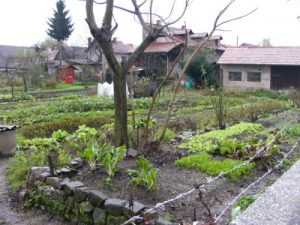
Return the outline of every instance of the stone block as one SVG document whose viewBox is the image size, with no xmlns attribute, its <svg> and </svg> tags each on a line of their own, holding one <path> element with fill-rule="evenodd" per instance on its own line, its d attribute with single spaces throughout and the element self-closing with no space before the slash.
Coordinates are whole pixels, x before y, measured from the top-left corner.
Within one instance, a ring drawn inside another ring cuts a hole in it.
<svg viewBox="0 0 300 225">
<path fill-rule="evenodd" d="M 126 207 L 126 201 L 121 199 L 107 199 L 104 204 L 104 207 L 105 209 L 110 215 L 115 216 L 123 216 L 124 214 L 128 209 Z"/>
<path fill-rule="evenodd" d="M 97 225 L 106 225 L 106 212 L 104 210 L 97 207 L 96 207 L 93 212 L 93 216 L 94 224 Z"/>
<path fill-rule="evenodd" d="M 95 206 L 99 206 L 103 204 L 104 203 L 107 198 L 108 200 L 108 196 L 107 196 L 103 193 L 99 191 L 93 190 L 89 191 L 89 192 L 87 196 L 88 201 L 93 205 Z"/>
<path fill-rule="evenodd" d="M 56 189 L 59 189 L 61 181 L 63 180 L 57 177 L 47 177 L 46 179 L 46 183 L 50 185 Z"/>
<path fill-rule="evenodd" d="M 146 207 L 146 206 L 139 202 L 135 201 L 133 201 L 133 205 L 130 206 L 129 203 L 126 203 L 127 214 L 131 216 L 134 215 L 135 215 L 143 211 Z"/>
<path fill-rule="evenodd" d="M 75 189 L 77 188 L 84 187 L 84 184 L 82 182 L 78 181 L 72 181 L 70 182 L 66 182 L 63 187 L 63 189 L 66 193 L 70 195 L 73 194 Z"/>
<path fill-rule="evenodd" d="M 81 202 L 79 205 L 79 211 L 80 215 L 84 216 L 85 214 L 89 214 L 89 213 L 93 212 L 94 208 L 94 206 L 88 202 L 84 201 L 86 202 Z"/>
<path fill-rule="evenodd" d="M 80 187 L 78 188 L 77 188 L 73 190 L 75 199 L 77 202 L 81 202 L 86 200 L 88 192 L 89 192 L 89 189 L 86 187 Z"/>
</svg>

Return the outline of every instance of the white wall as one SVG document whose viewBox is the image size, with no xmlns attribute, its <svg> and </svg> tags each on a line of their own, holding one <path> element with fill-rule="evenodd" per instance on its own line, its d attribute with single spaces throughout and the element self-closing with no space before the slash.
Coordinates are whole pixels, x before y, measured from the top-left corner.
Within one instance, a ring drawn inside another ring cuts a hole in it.
<svg viewBox="0 0 300 225">
<path fill-rule="evenodd" d="M 223 76 L 223 87 L 225 88 L 232 89 L 236 88 L 243 89 L 260 89 L 258 88 L 270 89 L 271 79 L 271 70 L 270 66 L 256 65 L 221 65 L 220 68 L 221 68 L 221 72 Z M 261 82 L 251 82 L 247 81 L 247 72 L 261 72 Z M 229 78 L 229 72 L 241 72 L 242 74 L 242 80 L 240 81 L 230 81 Z"/>
</svg>

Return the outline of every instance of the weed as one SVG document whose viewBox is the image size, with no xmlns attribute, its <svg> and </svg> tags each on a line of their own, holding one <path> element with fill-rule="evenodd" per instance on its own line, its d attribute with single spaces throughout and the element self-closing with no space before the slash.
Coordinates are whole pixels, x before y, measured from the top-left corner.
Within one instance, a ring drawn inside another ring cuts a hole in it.
<svg viewBox="0 0 300 225">
<path fill-rule="evenodd" d="M 245 196 L 240 198 L 234 206 L 233 206 L 230 215 L 231 213 L 231 220 L 234 220 L 240 215 L 257 199 L 258 195 L 255 195 L 251 196 Z"/>
</svg>

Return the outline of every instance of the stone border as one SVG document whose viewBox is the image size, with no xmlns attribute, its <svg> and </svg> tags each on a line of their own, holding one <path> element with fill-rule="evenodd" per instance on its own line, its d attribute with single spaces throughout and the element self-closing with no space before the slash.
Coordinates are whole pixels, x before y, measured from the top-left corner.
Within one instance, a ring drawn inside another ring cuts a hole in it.
<svg viewBox="0 0 300 225">
<path fill-rule="evenodd" d="M 87 187 L 81 181 L 70 181 L 69 175 L 75 171 L 68 169 L 61 169 L 59 172 L 59 177 L 55 177 L 51 176 L 50 171 L 48 167 L 32 167 L 29 175 L 28 184 L 28 190 L 20 192 L 20 203 L 28 207 L 39 206 L 52 213 L 58 214 L 76 224 L 115 225 L 119 225 L 121 224 L 133 216 L 142 213 L 146 210 L 146 206 L 134 200 L 131 204 L 125 200 L 111 198 L 98 190 L 93 190 Z M 174 224 L 161 218 L 156 211 L 150 214 L 147 214 L 146 219 L 149 224 L 158 225 L 170 225 Z M 137 224 L 143 224 L 141 220 L 140 223 L 134 223 Z"/>
</svg>

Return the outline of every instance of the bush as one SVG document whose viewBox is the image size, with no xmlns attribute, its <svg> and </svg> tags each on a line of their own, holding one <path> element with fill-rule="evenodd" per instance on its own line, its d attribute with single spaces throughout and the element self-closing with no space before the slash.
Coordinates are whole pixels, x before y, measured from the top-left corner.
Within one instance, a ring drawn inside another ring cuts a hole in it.
<svg viewBox="0 0 300 225">
<path fill-rule="evenodd" d="M 212 86 L 219 87 L 219 80 L 217 75 L 216 74 L 215 66 L 207 61 L 205 56 L 203 55 L 198 55 L 191 63 L 188 68 L 186 74 L 187 72 L 188 77 L 189 77 L 195 82 L 196 86 L 204 86 L 208 87 Z"/>
<path fill-rule="evenodd" d="M 201 171 L 210 174 L 208 175 L 216 176 L 223 172 L 226 172 L 241 164 L 242 162 L 237 160 L 227 159 L 223 161 L 215 160 L 213 160 L 211 156 L 205 153 L 204 154 L 188 156 L 175 161 L 175 165 L 179 167 L 183 167 L 183 168 L 200 170 Z M 251 163 L 249 164 L 231 172 L 226 175 L 227 176 L 234 181 L 238 180 L 241 177 L 250 174 L 251 170 L 255 167 L 255 163 Z"/>
</svg>

